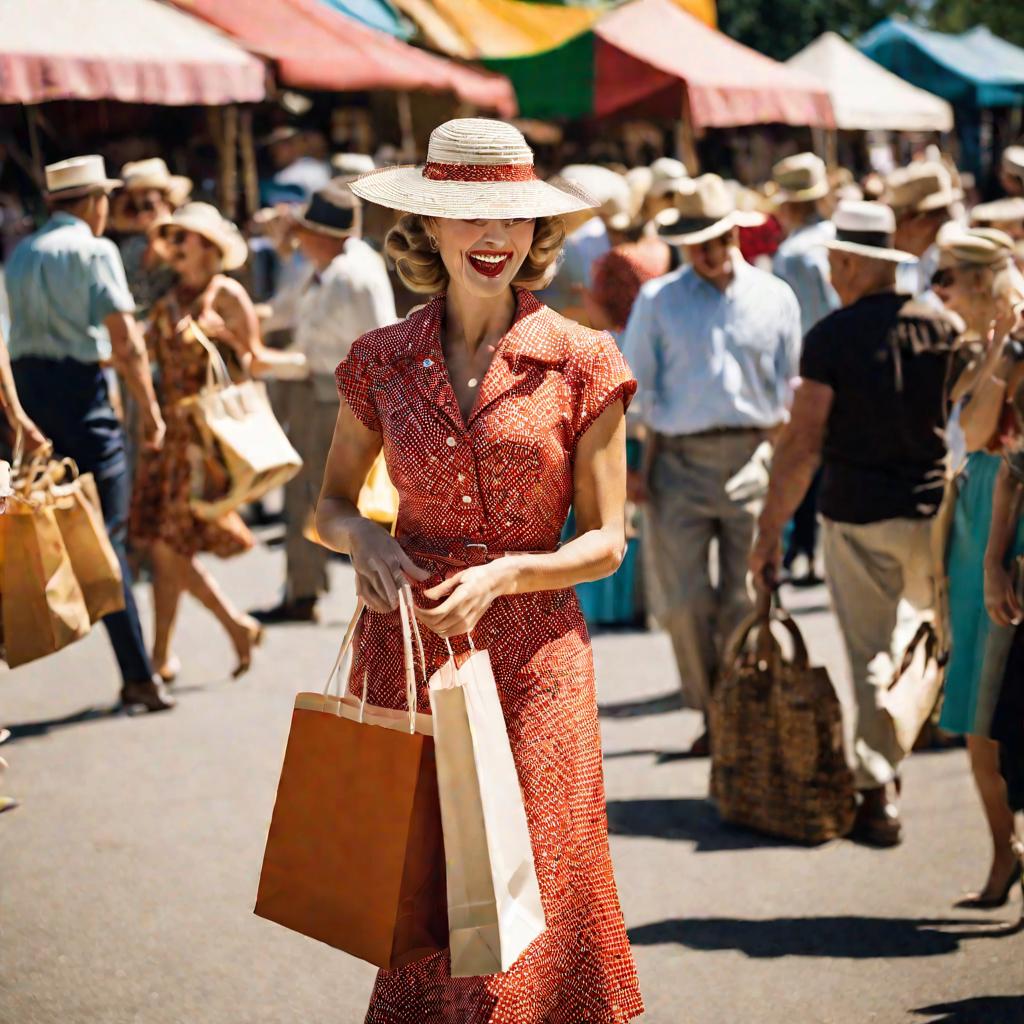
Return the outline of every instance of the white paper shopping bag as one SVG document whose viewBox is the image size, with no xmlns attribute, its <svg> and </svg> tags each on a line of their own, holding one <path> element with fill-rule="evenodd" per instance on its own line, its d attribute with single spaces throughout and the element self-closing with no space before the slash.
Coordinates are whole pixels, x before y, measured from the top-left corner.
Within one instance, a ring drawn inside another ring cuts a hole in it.
<svg viewBox="0 0 1024 1024">
<path fill-rule="evenodd" d="M 521 790 L 488 653 L 476 650 L 458 669 L 452 657 L 431 678 L 429 684 L 446 863 L 452 977 L 468 977 L 505 972 L 546 928 Z"/>
</svg>

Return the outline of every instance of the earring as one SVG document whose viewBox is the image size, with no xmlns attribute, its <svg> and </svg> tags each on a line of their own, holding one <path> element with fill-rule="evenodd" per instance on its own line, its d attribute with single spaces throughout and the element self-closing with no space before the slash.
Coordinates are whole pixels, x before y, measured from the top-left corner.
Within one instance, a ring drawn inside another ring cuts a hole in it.
<svg viewBox="0 0 1024 1024">
<path fill-rule="evenodd" d="M 432 235 L 428 235 L 428 242 L 430 247 L 432 251 L 438 251 L 438 246 L 437 239 Z"/>
</svg>

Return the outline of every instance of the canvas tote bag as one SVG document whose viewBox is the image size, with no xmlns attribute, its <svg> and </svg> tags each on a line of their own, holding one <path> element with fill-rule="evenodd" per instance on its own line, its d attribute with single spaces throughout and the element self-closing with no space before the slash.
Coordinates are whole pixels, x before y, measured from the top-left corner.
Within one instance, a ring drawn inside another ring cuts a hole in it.
<svg viewBox="0 0 1024 1024">
<path fill-rule="evenodd" d="M 711 791 L 723 820 L 802 843 L 820 843 L 846 834 L 852 826 L 855 810 L 854 781 L 845 757 L 840 703 L 825 668 L 810 666 L 807 649 L 796 622 L 764 595 L 757 610 L 739 627 L 730 642 L 725 674 L 713 692 L 710 707 L 712 746 Z M 772 629 L 780 627 L 788 634 L 790 653 L 785 654 Z"/>
<path fill-rule="evenodd" d="M 303 462 L 289 441 L 272 410 L 265 384 L 251 379 L 233 384 L 222 356 L 194 321 L 189 321 L 187 333 L 209 353 L 207 385 L 200 394 L 181 401 L 195 425 L 201 451 L 193 452 L 193 490 L 190 505 L 200 518 L 213 520 L 281 486 L 298 473 Z"/>
<path fill-rule="evenodd" d="M 429 680 L 447 872 L 448 915 L 452 978 L 486 975 L 507 971 L 546 926 L 522 795 L 488 651 L 472 649 L 469 658 L 457 667 L 449 644 L 450 659 Z"/>
<path fill-rule="evenodd" d="M 924 725 L 930 718 L 941 696 L 944 679 L 943 658 L 938 654 L 939 638 L 931 621 L 925 621 L 920 626 L 904 653 L 903 659 L 888 688 L 881 696 L 880 704 L 890 717 L 897 743 L 905 756 L 910 754 Z"/>
<path fill-rule="evenodd" d="M 91 623 L 95 623 L 106 615 L 123 610 L 125 606 L 122 573 L 103 520 L 98 492 L 92 474 L 81 474 L 67 484 L 55 485 L 51 490 L 50 497 L 56 521 L 67 550 L 73 572 L 81 588 Z M 77 475 L 77 466 L 72 470 Z"/>
<path fill-rule="evenodd" d="M 350 624 L 324 692 L 298 694 L 260 876 L 255 913 L 385 969 L 395 969 L 447 948 L 448 938 L 444 874 L 444 855 L 430 715 L 418 714 L 411 634 L 415 627 L 411 590 L 401 594 L 400 612 L 406 672 L 408 710 L 378 708 L 366 703 L 366 679 L 362 681 L 361 698 L 351 694 L 351 678 L 339 697 L 330 692 L 350 648 L 363 607 L 361 602 Z"/>
</svg>

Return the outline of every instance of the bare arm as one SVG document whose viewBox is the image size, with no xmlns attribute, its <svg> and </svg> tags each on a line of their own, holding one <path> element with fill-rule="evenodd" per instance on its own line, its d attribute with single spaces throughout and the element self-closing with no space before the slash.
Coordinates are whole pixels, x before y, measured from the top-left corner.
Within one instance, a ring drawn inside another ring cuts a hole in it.
<svg viewBox="0 0 1024 1024">
<path fill-rule="evenodd" d="M 1006 554 L 1016 530 L 1024 487 L 1011 473 L 1004 461 L 999 470 L 993 494 L 993 504 L 990 530 L 984 560 L 985 582 L 985 606 L 992 620 L 1003 627 L 1020 622 L 1022 611 L 1005 564 Z"/>
<path fill-rule="evenodd" d="M 969 369 L 964 376 L 971 374 L 970 380 L 972 391 L 961 409 L 960 422 L 968 451 L 984 450 L 991 444 L 998 430 L 1007 393 L 1008 381 L 1014 370 L 1015 363 L 1005 343 L 1016 321 L 1016 312 L 999 318 L 993 326 L 985 356 L 973 372 Z"/>
<path fill-rule="evenodd" d="M 133 316 L 129 313 L 113 312 L 107 316 L 104 322 L 111 340 L 114 366 L 123 378 L 130 392 L 136 400 L 141 411 L 144 437 L 148 446 L 158 448 L 162 446 L 165 427 L 155 396 L 146 346 L 139 327 Z"/>
<path fill-rule="evenodd" d="M 577 521 L 577 536 L 554 552 L 539 554 L 513 554 L 458 572 L 438 586 L 424 592 L 426 598 L 442 601 L 435 609 L 417 609 L 417 617 L 436 634 L 449 637 L 470 633 L 496 598 L 500 596 L 560 589 L 611 575 L 621 563 L 626 548 L 624 514 L 626 491 L 625 416 L 622 404 L 616 402 L 603 411 L 578 441 L 575 460 L 573 504 Z"/>
<path fill-rule="evenodd" d="M 22 436 L 26 451 L 31 451 L 46 443 L 46 439 L 26 413 L 19 400 L 14 382 L 8 350 L 1 334 L 0 336 L 0 409 L 5 413 L 10 424 Z"/>
<path fill-rule="evenodd" d="M 781 433 L 774 453 L 768 495 L 758 523 L 758 531 L 748 566 L 757 584 L 763 582 L 767 571 L 775 572 L 779 562 L 782 531 L 805 496 L 820 462 L 827 424 L 834 397 L 833 389 L 824 384 L 811 380 L 800 380 L 797 385 L 790 420 Z"/>
</svg>

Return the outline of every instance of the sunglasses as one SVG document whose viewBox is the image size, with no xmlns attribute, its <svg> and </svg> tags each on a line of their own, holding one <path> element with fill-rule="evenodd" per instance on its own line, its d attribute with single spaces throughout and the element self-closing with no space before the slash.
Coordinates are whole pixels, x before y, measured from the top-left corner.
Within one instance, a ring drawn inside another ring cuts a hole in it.
<svg viewBox="0 0 1024 1024">
<path fill-rule="evenodd" d="M 183 246 L 188 236 L 188 232 L 182 229 L 175 229 L 166 233 L 165 237 L 168 243 L 174 246 Z"/>
<path fill-rule="evenodd" d="M 931 279 L 931 286 L 939 288 L 948 288 L 952 286 L 955 280 L 955 276 L 952 270 L 944 269 L 935 272 Z"/>
<path fill-rule="evenodd" d="M 150 213 L 158 211 L 159 205 L 155 202 L 151 200 L 136 200 L 132 199 L 127 201 L 124 206 L 125 213 L 131 215 L 137 215 L 143 213 Z"/>
</svg>

